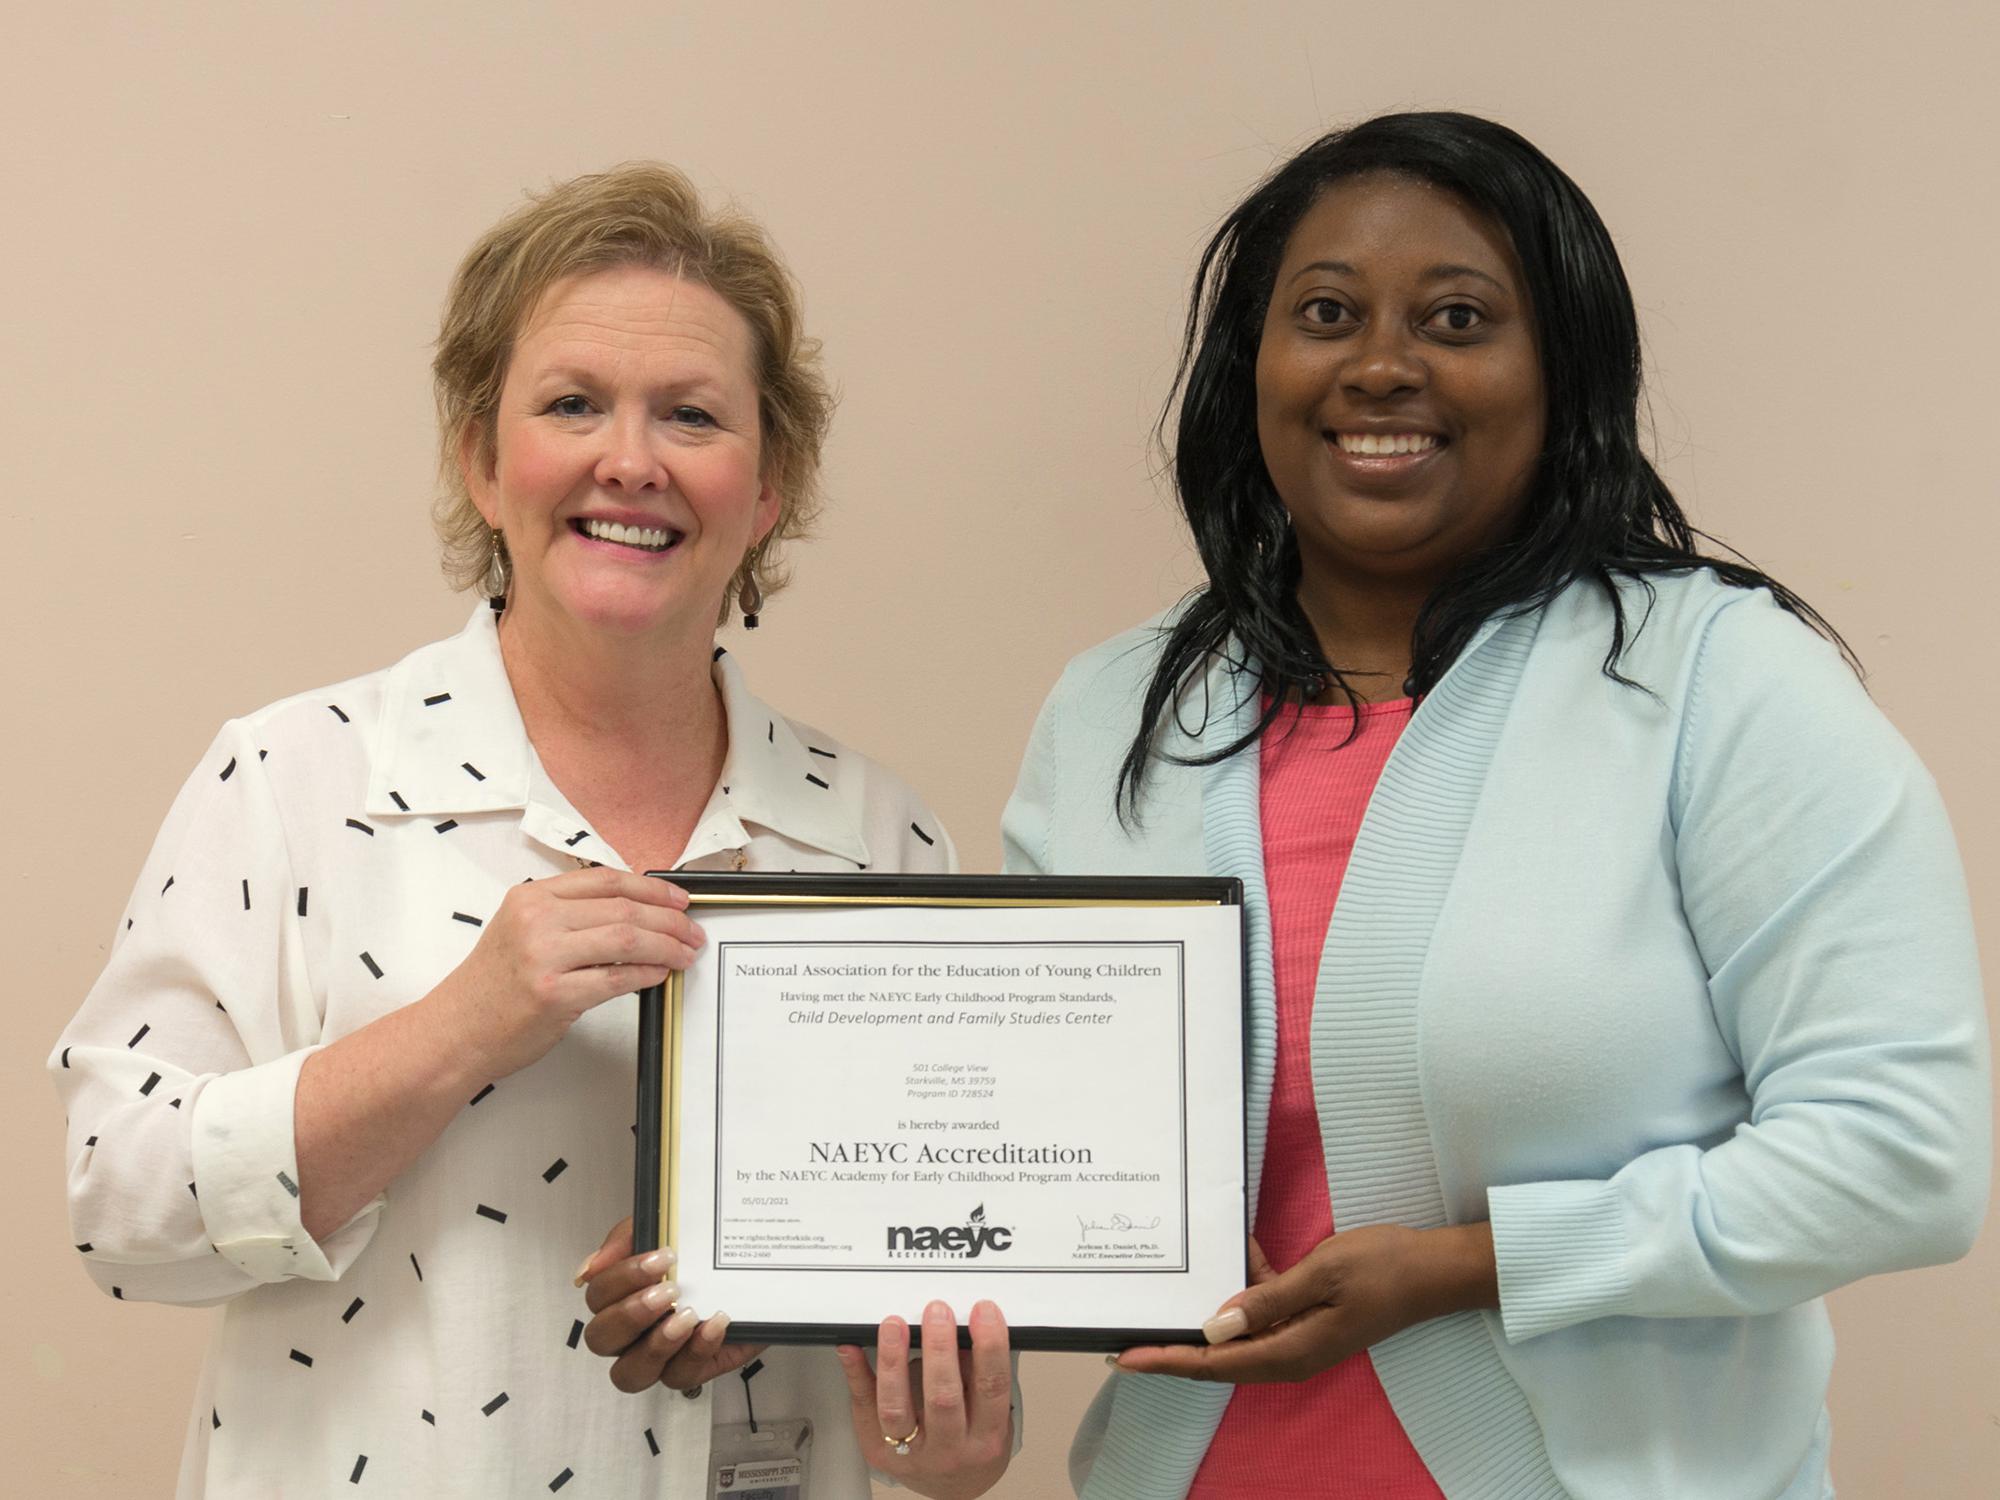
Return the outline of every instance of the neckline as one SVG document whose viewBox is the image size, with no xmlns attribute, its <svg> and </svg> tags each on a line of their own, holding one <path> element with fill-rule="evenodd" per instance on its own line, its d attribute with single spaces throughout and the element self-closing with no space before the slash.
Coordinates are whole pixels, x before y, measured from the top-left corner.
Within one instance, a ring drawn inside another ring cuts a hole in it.
<svg viewBox="0 0 2000 1500">
<path fill-rule="evenodd" d="M 1345 719 L 1353 717 L 1368 718 L 1399 712 L 1407 717 L 1414 709 L 1415 699 L 1407 696 L 1391 700 L 1362 703 L 1357 707 L 1344 702 L 1325 704 L 1286 705 L 1279 715 L 1277 723 L 1292 718 L 1294 711 L 1300 712 L 1307 719 Z M 1263 706 L 1268 708 L 1271 702 L 1270 694 L 1264 694 Z"/>
</svg>

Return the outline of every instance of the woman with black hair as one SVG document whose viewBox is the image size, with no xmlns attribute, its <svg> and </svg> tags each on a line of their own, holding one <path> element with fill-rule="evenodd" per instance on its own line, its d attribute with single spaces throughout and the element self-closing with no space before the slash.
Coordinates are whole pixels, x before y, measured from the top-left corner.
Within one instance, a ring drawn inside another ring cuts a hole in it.
<svg viewBox="0 0 2000 1500">
<path fill-rule="evenodd" d="M 1816 1497 L 1830 1493 L 1826 1291 L 1864 1275 L 1962 1256 L 1982 1218 L 1991 1147 L 1986 1035 L 1968 902 L 1951 835 L 1930 777 L 1867 698 L 1829 626 L 1793 593 L 1743 561 L 1709 556 L 1639 446 L 1639 340 L 1630 293 L 1605 227 L 1575 184 L 1518 134 L 1463 114 L 1401 114 L 1328 135 L 1279 168 L 1227 218 L 1200 260 L 1179 371 L 1174 473 L 1208 583 L 1164 616 L 1077 659 L 1043 708 L 1004 827 L 1011 868 L 1032 872 L 1220 872 L 1245 881 L 1251 931 L 1250 1182 L 1253 1284 L 1210 1321 L 1208 1348 L 1128 1350 L 1082 1425 L 1071 1467 L 1082 1496 Z"/>
</svg>

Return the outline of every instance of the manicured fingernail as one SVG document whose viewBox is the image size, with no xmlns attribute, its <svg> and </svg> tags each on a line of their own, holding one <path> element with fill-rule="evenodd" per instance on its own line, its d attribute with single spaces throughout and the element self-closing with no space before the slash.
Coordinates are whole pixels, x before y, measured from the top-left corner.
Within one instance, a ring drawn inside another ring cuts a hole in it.
<svg viewBox="0 0 2000 1500">
<path fill-rule="evenodd" d="M 674 1304 L 678 1297 L 679 1289 L 677 1283 L 670 1280 L 648 1288 L 641 1295 L 641 1300 L 648 1309 L 657 1313 L 662 1312 Z"/>
<path fill-rule="evenodd" d="M 1209 1319 L 1203 1324 L 1202 1331 L 1207 1342 L 1212 1345 L 1229 1341 L 1243 1334 L 1247 1328 L 1247 1316 L 1241 1307 L 1231 1307 Z"/>
<path fill-rule="evenodd" d="M 1000 1315 L 997 1305 L 989 1300 L 982 1300 L 975 1303 L 969 1315 L 970 1324 L 984 1326 L 999 1320 Z"/>
<path fill-rule="evenodd" d="M 648 1275 L 664 1278 L 671 1274 L 677 1263 L 677 1253 L 672 1249 L 663 1247 L 647 1254 L 640 1260 L 640 1268 Z"/>
<path fill-rule="evenodd" d="M 685 1338 L 698 1320 L 698 1316 L 694 1309 L 687 1307 L 680 1307 L 664 1325 L 664 1335 L 670 1339 L 677 1340 Z"/>
<path fill-rule="evenodd" d="M 581 1262 L 573 1279 L 573 1287 L 582 1288 L 586 1283 L 590 1266 L 595 1257 L 596 1252 L 592 1252 Z"/>
<path fill-rule="evenodd" d="M 710 1317 L 703 1326 L 702 1332 L 706 1338 L 715 1343 L 720 1344 L 731 1322 L 729 1315 L 718 1311 Z"/>
<path fill-rule="evenodd" d="M 929 1324 L 950 1324 L 955 1326 L 956 1321 L 953 1309 L 942 1300 L 935 1300 L 926 1305 L 923 1316 L 925 1322 Z"/>
</svg>

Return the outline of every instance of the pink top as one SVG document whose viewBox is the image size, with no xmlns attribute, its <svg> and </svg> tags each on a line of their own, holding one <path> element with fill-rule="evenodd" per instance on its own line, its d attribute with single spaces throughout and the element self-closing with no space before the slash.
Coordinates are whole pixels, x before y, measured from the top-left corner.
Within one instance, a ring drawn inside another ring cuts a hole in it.
<svg viewBox="0 0 2000 1500">
<path fill-rule="evenodd" d="M 1277 1059 L 1254 1234 L 1275 1270 L 1288 1270 L 1334 1230 L 1311 1076 L 1310 1028 L 1319 963 L 1333 908 L 1369 798 L 1413 706 L 1408 699 L 1362 706 L 1358 736 L 1342 745 L 1354 718 L 1347 706 L 1307 707 L 1301 720 L 1282 713 L 1261 744 L 1261 823 L 1270 914 L 1278 1031 Z M 1411 1444 L 1388 1399 L 1366 1351 L 1304 1382 L 1238 1386 L 1189 1491 L 1189 1500 L 1260 1500 L 1279 1494 L 1299 1500 L 1442 1500 L 1441 1493 Z"/>
</svg>

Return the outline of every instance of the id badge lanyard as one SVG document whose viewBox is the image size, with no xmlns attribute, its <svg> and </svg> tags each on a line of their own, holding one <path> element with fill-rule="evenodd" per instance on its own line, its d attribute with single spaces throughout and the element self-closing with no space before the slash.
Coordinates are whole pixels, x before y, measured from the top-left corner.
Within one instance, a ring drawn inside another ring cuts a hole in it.
<svg viewBox="0 0 2000 1500">
<path fill-rule="evenodd" d="M 810 1463 L 813 1435 L 810 1420 L 796 1419 L 759 1423 L 755 1412 L 753 1380 L 764 1368 L 762 1359 L 754 1360 L 739 1373 L 744 1384 L 748 1421 L 714 1428 L 711 1440 L 711 1476 L 708 1492 L 709 1500 L 811 1500 Z"/>
</svg>

